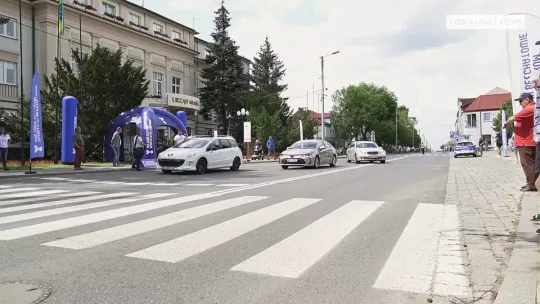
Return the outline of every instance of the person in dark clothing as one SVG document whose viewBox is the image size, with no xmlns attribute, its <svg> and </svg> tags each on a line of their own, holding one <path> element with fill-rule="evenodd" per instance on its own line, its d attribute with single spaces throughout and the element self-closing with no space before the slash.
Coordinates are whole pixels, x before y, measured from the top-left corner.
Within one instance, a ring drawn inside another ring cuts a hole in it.
<svg viewBox="0 0 540 304">
<path fill-rule="evenodd" d="M 135 159 L 135 161 L 132 167 L 138 171 L 142 171 L 140 168 L 141 161 L 144 154 L 145 144 L 142 138 L 140 129 L 137 129 L 137 134 L 135 137 L 134 142 L 133 155 Z"/>
<path fill-rule="evenodd" d="M 503 144 L 502 140 L 502 136 L 501 133 L 498 133 L 496 136 L 496 140 L 497 152 L 498 156 L 501 156 L 502 149 L 501 149 Z"/>
</svg>

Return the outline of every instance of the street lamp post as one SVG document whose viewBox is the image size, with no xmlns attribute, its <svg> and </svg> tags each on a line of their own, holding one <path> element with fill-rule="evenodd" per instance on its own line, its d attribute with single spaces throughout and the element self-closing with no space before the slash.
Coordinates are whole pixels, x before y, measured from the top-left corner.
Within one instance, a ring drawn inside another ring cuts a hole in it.
<svg viewBox="0 0 540 304">
<path fill-rule="evenodd" d="M 324 56 L 320 56 L 321 64 L 321 81 L 322 89 L 321 96 L 322 101 L 321 118 L 321 137 L 323 141 L 324 139 L 324 112 L 324 97 L 325 93 L 324 78 L 324 58 L 333 55 L 337 54 L 341 51 L 336 51 L 332 53 Z"/>
<path fill-rule="evenodd" d="M 396 107 L 395 118 L 395 130 L 396 134 L 395 141 L 395 148 L 397 152 L 398 150 L 398 107 Z"/>
<path fill-rule="evenodd" d="M 249 113 L 249 111 L 246 111 L 243 107 L 241 110 L 237 111 L 237 115 L 242 118 L 242 119 L 244 123 L 244 118 L 247 122 L 248 121 Z M 246 152 L 246 158 L 248 157 L 249 153 L 249 142 L 246 143 L 244 140 L 244 148 Z M 245 128 L 243 128 L 244 130 L 245 132 Z M 247 143 L 247 147 L 246 149 L 246 145 Z"/>
</svg>

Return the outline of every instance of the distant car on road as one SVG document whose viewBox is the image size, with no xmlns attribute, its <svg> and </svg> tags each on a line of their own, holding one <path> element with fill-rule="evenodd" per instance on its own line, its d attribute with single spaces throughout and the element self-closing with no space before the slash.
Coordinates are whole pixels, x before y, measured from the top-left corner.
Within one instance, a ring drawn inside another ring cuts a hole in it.
<svg viewBox="0 0 540 304">
<path fill-rule="evenodd" d="M 386 151 L 380 147 L 373 141 L 356 141 L 351 144 L 347 151 L 346 156 L 347 162 L 352 162 L 359 163 L 362 161 L 368 161 L 372 163 L 375 161 L 379 161 L 381 163 L 386 163 Z"/>
<path fill-rule="evenodd" d="M 238 171 L 242 163 L 242 151 L 238 146 L 234 138 L 229 136 L 220 136 L 216 137 L 206 136 L 194 136 L 162 152 L 158 156 L 158 165 L 164 173 L 170 173 L 174 171 L 194 171 L 200 174 L 204 173 L 209 169 L 229 168 L 233 171 Z"/>
<path fill-rule="evenodd" d="M 279 163 L 283 169 L 287 169 L 290 167 L 309 167 L 318 168 L 321 164 L 325 165 L 327 164 L 333 167 L 337 165 L 337 154 L 335 149 L 329 142 L 322 140 L 301 140 L 296 142 L 280 154 L 279 159 Z"/>
<path fill-rule="evenodd" d="M 476 157 L 477 155 L 477 149 L 474 143 L 470 141 L 460 141 L 458 142 L 457 142 L 455 147 L 454 150 L 454 158 L 456 158 L 459 156 L 471 156 Z"/>
</svg>

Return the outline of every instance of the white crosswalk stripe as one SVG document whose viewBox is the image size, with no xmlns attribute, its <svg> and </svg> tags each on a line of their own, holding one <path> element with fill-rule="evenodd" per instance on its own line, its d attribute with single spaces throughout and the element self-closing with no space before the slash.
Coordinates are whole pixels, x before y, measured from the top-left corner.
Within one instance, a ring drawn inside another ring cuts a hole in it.
<svg viewBox="0 0 540 304">
<path fill-rule="evenodd" d="M 210 186 L 223 187 L 238 187 L 247 186 L 251 184 L 241 183 L 182 183 L 176 182 L 166 183 L 162 182 L 158 183 L 148 182 L 139 182 L 117 181 L 103 181 L 93 180 L 79 179 L 75 179 L 56 177 L 45 177 L 40 179 L 44 180 L 61 182 L 74 183 L 94 184 L 122 186 L 148 186 L 171 187 L 175 186 L 192 187 L 206 187 Z"/>
<path fill-rule="evenodd" d="M 106 248 L 107 254 L 116 254 L 124 259 L 135 259 L 149 263 L 182 263 L 191 258 L 205 259 L 207 254 L 222 246 L 226 246 L 252 239 L 254 231 L 262 229 L 282 230 L 283 218 L 299 216 L 310 220 L 300 227 L 287 232 L 277 239 L 228 266 L 226 271 L 293 279 L 313 275 L 316 271 L 310 272 L 319 262 L 340 259 L 341 246 L 364 246 L 360 241 L 348 238 L 371 217 L 376 216 L 385 202 L 356 200 L 339 202 L 330 210 L 311 219 L 309 210 L 318 210 L 329 199 L 309 198 L 291 198 L 277 199 L 270 196 L 238 196 L 227 191 L 212 193 L 183 196 L 179 193 L 157 192 L 145 195 L 138 192 L 105 192 L 100 190 L 63 193 L 0 201 L 0 244 L 22 241 L 34 243 L 64 255 L 74 254 L 78 251 Z M 380 271 L 372 288 L 388 290 L 430 294 L 444 294 L 447 287 L 436 282 L 444 279 L 443 269 L 453 274 L 466 272 L 463 266 L 455 261 L 460 258 L 453 250 L 459 240 L 459 219 L 456 207 L 438 204 L 419 204 L 415 210 Z M 160 233 L 161 229 L 177 226 L 193 228 L 187 234 L 175 229 L 168 229 L 164 235 L 166 239 L 147 237 L 153 233 Z M 230 212 L 235 215 L 203 227 L 202 219 L 208 216 L 219 219 L 216 214 Z M 18 185 L 1 190 L 21 188 L 26 194 L 41 193 L 52 190 Z M 128 251 L 123 242 L 129 241 L 139 245 Z M 451 295 L 461 296 L 467 293 L 461 289 L 455 289 Z M 0 192 L 0 198 L 15 193 L 11 192 Z"/>
<path fill-rule="evenodd" d="M 91 195 L 95 194 L 99 194 L 101 192 L 87 191 L 85 192 L 78 192 L 66 193 L 37 197 L 33 197 L 20 199 L 4 200 L 0 200 L 0 206 L 4 206 L 25 203 L 30 202 L 34 202 L 52 199 L 63 198 L 75 197 Z M 1 210 L 0 208 L 0 214 L 2 211 Z"/>
</svg>

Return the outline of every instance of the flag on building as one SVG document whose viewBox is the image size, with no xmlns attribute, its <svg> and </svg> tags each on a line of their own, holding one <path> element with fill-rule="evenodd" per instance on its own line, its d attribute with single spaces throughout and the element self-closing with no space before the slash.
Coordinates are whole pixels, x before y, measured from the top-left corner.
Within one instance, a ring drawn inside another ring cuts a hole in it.
<svg viewBox="0 0 540 304">
<path fill-rule="evenodd" d="M 64 5 L 63 0 L 59 0 L 58 9 L 58 33 L 59 35 L 63 35 L 64 33 Z"/>
</svg>

